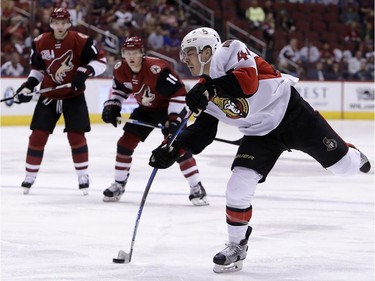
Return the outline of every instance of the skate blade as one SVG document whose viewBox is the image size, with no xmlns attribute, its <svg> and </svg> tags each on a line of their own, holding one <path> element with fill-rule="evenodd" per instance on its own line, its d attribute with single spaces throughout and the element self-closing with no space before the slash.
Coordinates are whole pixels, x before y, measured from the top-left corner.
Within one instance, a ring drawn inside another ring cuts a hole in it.
<svg viewBox="0 0 375 281">
<path fill-rule="evenodd" d="M 243 267 L 243 261 L 241 260 L 225 266 L 223 265 L 219 265 L 215 264 L 213 271 L 216 273 L 224 273 L 240 271 Z"/>
<path fill-rule="evenodd" d="M 30 190 L 30 188 L 24 187 L 23 188 L 23 194 L 25 195 L 29 194 Z"/>
<path fill-rule="evenodd" d="M 103 202 L 116 202 L 120 201 L 121 197 L 121 196 L 108 197 L 104 196 L 103 198 Z"/>
<path fill-rule="evenodd" d="M 202 197 L 204 198 L 199 199 L 201 198 L 194 198 L 190 200 L 194 206 L 208 206 L 209 204 L 209 203 L 206 197 Z"/>
</svg>

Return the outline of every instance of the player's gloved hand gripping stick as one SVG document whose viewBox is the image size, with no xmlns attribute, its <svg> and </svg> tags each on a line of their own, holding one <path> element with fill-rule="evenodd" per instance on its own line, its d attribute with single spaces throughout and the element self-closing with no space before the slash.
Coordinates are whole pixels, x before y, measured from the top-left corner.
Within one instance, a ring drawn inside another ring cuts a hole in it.
<svg viewBox="0 0 375 281">
<path fill-rule="evenodd" d="M 154 168 L 151 174 L 149 179 L 142 197 L 135 224 L 131 244 L 130 251 L 131 252 L 127 253 L 122 250 L 119 251 L 117 258 L 113 258 L 113 263 L 130 263 L 131 261 L 133 251 L 138 227 L 139 223 L 142 213 L 146 200 L 148 193 L 158 170 L 158 168 Z M 182 131 L 192 114 L 192 112 L 188 112 L 185 117 L 182 121 L 175 133 L 168 138 L 166 145 L 166 149 L 170 148 L 177 137 Z"/>
<path fill-rule="evenodd" d="M 18 100 L 15 100 L 15 103 L 19 103 L 26 102 L 30 101 L 33 95 L 41 94 L 44 93 L 59 89 L 72 87 L 71 86 L 71 83 L 66 83 L 68 84 L 63 84 L 55 87 L 51 87 L 42 89 L 35 91 L 31 91 L 30 89 L 30 92 L 26 94 L 24 94 L 24 96 L 28 96 L 27 101 L 26 100 L 22 101 Z M 11 97 L 5 98 L 0 100 L 0 102 L 2 102 L 14 99 L 19 95 L 21 94 L 21 91 L 19 91 Z"/>
</svg>

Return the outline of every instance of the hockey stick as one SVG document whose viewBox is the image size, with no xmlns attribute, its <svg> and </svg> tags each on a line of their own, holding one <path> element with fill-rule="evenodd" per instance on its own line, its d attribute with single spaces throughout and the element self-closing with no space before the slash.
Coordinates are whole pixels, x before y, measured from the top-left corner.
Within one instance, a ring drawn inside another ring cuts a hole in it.
<svg viewBox="0 0 375 281">
<path fill-rule="evenodd" d="M 118 122 L 119 122 L 123 121 L 129 123 L 138 125 L 152 128 L 156 128 L 163 129 L 164 127 L 162 124 L 150 123 L 133 119 L 127 118 L 119 117 L 117 118 Z M 232 141 L 219 138 L 215 138 L 214 140 L 217 141 L 235 145 L 239 145 L 242 139 L 243 138 L 236 140 Z"/>
<path fill-rule="evenodd" d="M 68 88 L 71 87 L 71 83 L 66 83 L 68 84 L 63 84 L 55 87 L 51 87 L 42 89 L 32 92 L 31 92 L 26 95 L 29 95 L 27 96 L 40 94 L 64 88 Z M 5 98 L 0 100 L 0 102 L 2 102 L 14 99 L 19 93 L 15 93 L 12 97 Z"/>
<path fill-rule="evenodd" d="M 117 117 L 118 124 L 121 124 L 122 121 L 129 123 L 143 126 L 153 128 L 158 128 L 163 129 L 164 127 L 164 125 L 160 124 L 151 123 L 143 121 L 133 119 L 129 118 Z M 185 106 L 179 114 L 178 114 L 183 120 L 187 113 L 186 107 Z"/>
<path fill-rule="evenodd" d="M 219 138 L 215 138 L 214 140 L 230 144 L 236 145 L 240 145 L 242 138 L 241 138 L 237 140 L 232 141 Z"/>
<path fill-rule="evenodd" d="M 118 256 L 117 258 L 113 258 L 113 262 L 116 263 L 130 263 L 131 261 L 133 251 L 136 237 L 137 231 L 142 213 L 146 200 L 148 194 L 153 181 L 155 177 L 158 170 L 158 168 L 154 168 L 151 174 L 143 194 L 138 212 L 134 228 L 133 233 L 131 244 L 130 251 L 131 252 L 127 253 L 122 250 L 119 251 Z M 168 149 L 173 143 L 177 137 L 181 132 L 187 123 L 192 114 L 192 112 L 188 112 L 186 116 L 181 123 L 177 130 L 168 140 L 168 142 L 166 148 Z"/>
<path fill-rule="evenodd" d="M 129 123 L 143 126 L 153 128 L 159 128 L 161 129 L 165 127 L 161 124 L 150 123 L 133 119 L 120 117 L 117 117 L 117 122 L 118 120 L 119 124 L 123 121 L 126 123 Z"/>
</svg>

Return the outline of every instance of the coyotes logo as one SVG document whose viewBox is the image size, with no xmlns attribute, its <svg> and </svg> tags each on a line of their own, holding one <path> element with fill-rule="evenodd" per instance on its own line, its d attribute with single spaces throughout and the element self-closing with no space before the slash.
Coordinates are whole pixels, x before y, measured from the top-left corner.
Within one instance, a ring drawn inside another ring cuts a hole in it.
<svg viewBox="0 0 375 281">
<path fill-rule="evenodd" d="M 216 96 L 214 97 L 213 97 L 211 101 L 216 105 L 225 113 L 227 117 L 233 119 L 246 118 L 249 112 L 249 106 L 246 100 L 241 98 L 235 99 L 224 98 Z"/>
<path fill-rule="evenodd" d="M 152 103 L 155 99 L 155 94 L 151 93 L 150 87 L 144 84 L 143 84 L 140 90 L 135 93 L 134 92 L 134 96 L 137 100 L 139 102 L 144 106 L 148 106 L 146 107 L 152 106 Z"/>
<path fill-rule="evenodd" d="M 72 62 L 73 60 L 73 52 L 74 51 L 70 50 L 64 54 L 60 57 L 53 60 L 47 69 L 47 73 L 55 83 L 60 84 L 62 84 L 65 77 L 66 77 L 66 73 L 72 70 L 74 66 Z"/>
</svg>

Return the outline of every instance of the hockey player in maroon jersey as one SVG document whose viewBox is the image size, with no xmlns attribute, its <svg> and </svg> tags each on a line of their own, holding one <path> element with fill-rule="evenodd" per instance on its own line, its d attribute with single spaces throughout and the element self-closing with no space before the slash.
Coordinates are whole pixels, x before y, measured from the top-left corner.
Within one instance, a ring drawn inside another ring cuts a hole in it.
<svg viewBox="0 0 375 281">
<path fill-rule="evenodd" d="M 74 165 L 78 178 L 78 184 L 84 195 L 87 195 L 89 186 L 88 165 L 88 150 L 85 133 L 90 131 L 90 121 L 84 94 L 85 82 L 88 77 L 97 76 L 104 72 L 106 68 L 106 59 L 103 52 L 96 49 L 92 38 L 80 33 L 68 30 L 71 25 L 69 11 L 63 8 L 55 8 L 50 15 L 50 26 L 53 31 L 44 33 L 33 40 L 30 60 L 31 70 L 27 80 L 17 90 L 18 103 L 28 102 L 33 98 L 29 93 L 41 82 L 41 89 L 71 83 L 71 87 L 51 91 L 41 94 L 34 111 L 30 127 L 32 131 L 29 140 L 26 162 L 26 178 L 21 184 L 24 190 L 24 194 L 28 194 L 31 187 L 34 183 L 42 161 L 45 146 L 49 137 L 53 132 L 59 118 L 63 113 L 65 122 L 65 131 L 71 148 Z"/>
<path fill-rule="evenodd" d="M 150 165 L 159 168 L 167 168 L 180 156 L 183 150 L 198 154 L 214 140 L 219 120 L 238 128 L 244 135 L 232 164 L 232 174 L 227 184 L 226 195 L 226 218 L 229 244 L 213 257 L 214 271 L 218 273 L 236 271 L 242 269 L 242 261 L 247 257 L 248 241 L 252 229 L 249 225 L 252 214 L 252 202 L 257 184 L 265 181 L 268 174 L 283 151 L 293 149 L 301 150 L 316 159 L 324 168 L 337 175 L 348 176 L 356 174 L 360 171 L 365 173 L 369 172 L 371 166 L 367 157 L 353 146 L 345 142 L 329 125 L 324 118 L 305 101 L 293 86 L 299 80 L 289 75 L 281 74 L 262 58 L 253 52 L 243 43 L 237 40 L 230 40 L 222 43 L 216 31 L 210 28 L 198 28 L 187 34 L 181 44 L 181 61 L 187 65 L 194 76 L 200 76 L 198 83 L 187 93 L 186 102 L 190 110 L 199 114 L 195 122 L 184 130 L 173 144 L 173 149 L 167 149 L 163 146 L 154 150 L 150 159 Z"/>
<path fill-rule="evenodd" d="M 104 122 L 111 123 L 116 127 L 118 123 L 116 118 L 120 116 L 122 102 L 132 93 L 140 106 L 131 113 L 130 118 L 146 122 L 166 124 L 162 131 L 165 136 L 173 134 L 179 125 L 183 116 L 178 115 L 185 106 L 186 89 L 183 83 L 166 62 L 158 58 L 144 56 L 144 46 L 142 40 L 136 36 L 127 38 L 122 47 L 122 54 L 123 60 L 115 65 L 113 72 L 113 90 L 111 99 L 105 102 L 102 117 Z M 126 123 L 123 128 L 124 132 L 117 142 L 117 151 L 115 163 L 115 171 L 114 182 L 103 192 L 104 196 L 103 201 L 107 202 L 118 201 L 124 192 L 132 161 L 132 155 L 139 142 L 144 142 L 153 129 L 134 124 Z M 208 205 L 205 189 L 202 185 L 196 162 L 190 152 L 177 160 L 182 173 L 189 183 L 190 187 L 189 199 L 195 205 L 199 206 Z"/>
</svg>

